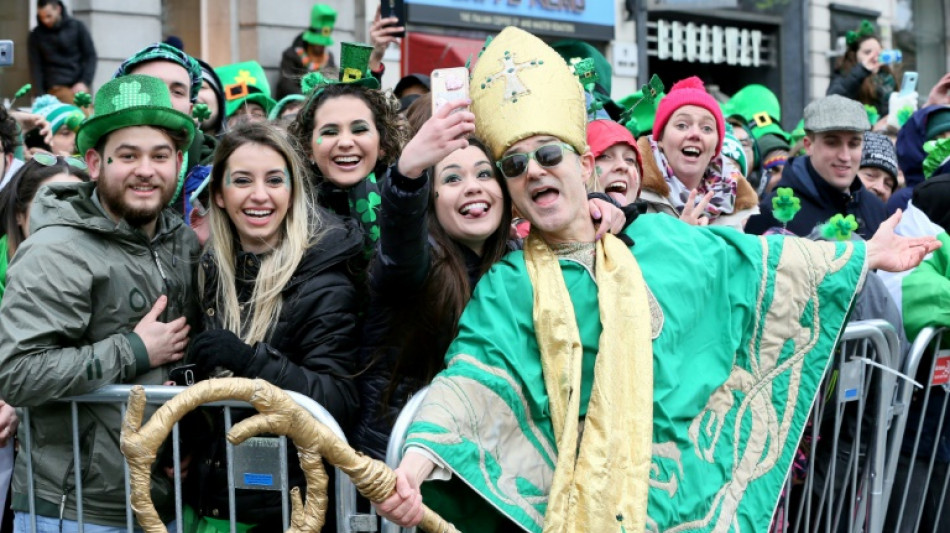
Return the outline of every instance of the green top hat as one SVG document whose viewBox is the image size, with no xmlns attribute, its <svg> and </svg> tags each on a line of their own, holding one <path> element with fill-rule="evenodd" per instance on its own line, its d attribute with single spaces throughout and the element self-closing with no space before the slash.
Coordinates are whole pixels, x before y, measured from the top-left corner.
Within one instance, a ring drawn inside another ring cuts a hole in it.
<svg viewBox="0 0 950 533">
<path fill-rule="evenodd" d="M 158 78 L 141 75 L 128 75 L 108 81 L 97 91 L 95 98 L 95 113 L 81 124 L 76 141 L 79 153 L 82 154 L 94 147 L 102 136 L 120 129 L 137 126 L 151 126 L 164 128 L 175 131 L 184 131 L 187 136 L 184 146 L 191 146 L 195 133 L 195 123 L 191 117 L 174 109 L 165 83 Z"/>
<path fill-rule="evenodd" d="M 313 6 L 311 13 L 311 22 L 309 27 L 303 34 L 302 38 L 306 42 L 313 45 L 330 46 L 335 44 L 331 36 L 338 12 L 329 6 L 322 4 L 317 4 Z"/>
<path fill-rule="evenodd" d="M 364 43 L 344 42 L 341 45 L 341 55 L 339 73 L 339 81 L 343 83 L 355 83 L 375 88 L 379 87 L 378 81 L 372 74 L 369 68 L 369 62 L 371 54 L 373 50 L 373 46 Z"/>
<path fill-rule="evenodd" d="M 246 102 L 252 102 L 261 105 L 268 114 L 276 105 L 276 101 L 271 98 L 271 92 L 267 78 L 262 66 L 256 61 L 246 61 L 238 63 L 222 66 L 215 69 L 222 83 L 225 100 L 225 114 L 229 117 Z"/>
</svg>

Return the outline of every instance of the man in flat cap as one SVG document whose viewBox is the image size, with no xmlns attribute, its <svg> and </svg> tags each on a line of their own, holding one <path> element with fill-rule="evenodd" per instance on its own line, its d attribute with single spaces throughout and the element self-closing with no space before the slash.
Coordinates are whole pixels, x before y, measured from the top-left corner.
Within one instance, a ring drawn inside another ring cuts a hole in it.
<svg viewBox="0 0 950 533">
<path fill-rule="evenodd" d="M 801 209 L 786 226 L 787 230 L 799 236 L 808 236 L 816 226 L 826 222 L 836 214 L 853 215 L 858 223 L 857 234 L 866 239 L 870 238 L 887 217 L 884 205 L 877 196 L 865 188 L 858 176 L 861 165 L 865 131 L 871 129 L 866 112 L 859 102 L 834 94 L 808 104 L 804 112 L 805 146 L 808 156 L 793 158 L 786 167 L 776 188 L 789 187 L 801 202 Z M 750 218 L 746 226 L 746 233 L 761 234 L 773 227 L 781 226 L 772 213 L 773 192 L 762 199 L 760 206 L 761 213 Z"/>
</svg>

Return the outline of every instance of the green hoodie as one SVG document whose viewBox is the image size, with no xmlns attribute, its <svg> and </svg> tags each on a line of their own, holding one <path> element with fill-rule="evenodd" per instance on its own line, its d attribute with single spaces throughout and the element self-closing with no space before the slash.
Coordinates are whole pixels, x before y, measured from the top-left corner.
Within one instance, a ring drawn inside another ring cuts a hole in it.
<svg viewBox="0 0 950 533">
<path fill-rule="evenodd" d="M 54 184 L 40 190 L 31 210 L 32 236 L 21 245 L 9 268 L 9 278 L 0 315 L 0 397 L 12 405 L 31 407 L 32 451 L 38 514 L 76 520 L 70 409 L 68 405 L 51 402 L 61 397 L 86 394 L 108 384 L 161 384 L 168 378 L 169 366 L 151 369 L 143 341 L 132 331 L 162 293 L 169 295 L 168 306 L 160 318 L 164 323 L 185 315 L 194 329 L 199 323 L 195 267 L 200 249 L 196 237 L 180 218 L 168 210 L 161 213 L 153 239 L 124 222 L 114 223 L 99 204 L 95 183 Z M 119 450 L 120 412 L 119 404 L 79 404 L 79 427 L 83 481 L 84 520 L 94 524 L 124 526 L 126 513 L 122 455 Z M 13 509 L 28 511 L 26 463 L 22 450 L 14 468 Z M 165 507 L 171 494 L 168 478 L 153 476 L 153 496 L 159 509 Z"/>
</svg>

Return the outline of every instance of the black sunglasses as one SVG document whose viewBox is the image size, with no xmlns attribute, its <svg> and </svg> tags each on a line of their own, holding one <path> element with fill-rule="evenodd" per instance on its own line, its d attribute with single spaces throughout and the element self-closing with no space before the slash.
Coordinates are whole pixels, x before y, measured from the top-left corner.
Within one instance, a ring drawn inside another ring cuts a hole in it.
<svg viewBox="0 0 950 533">
<path fill-rule="evenodd" d="M 61 157 L 45 152 L 36 152 L 31 159 L 39 164 L 48 167 L 56 166 L 61 161 L 66 165 L 82 171 L 87 171 L 88 167 L 84 161 L 75 157 Z"/>
<path fill-rule="evenodd" d="M 544 145 L 530 152 L 522 153 L 517 153 L 506 156 L 497 161 L 496 165 L 504 176 L 508 179 L 516 178 L 522 175 L 526 172 L 529 161 L 533 159 L 541 166 L 546 168 L 553 167 L 559 164 L 563 161 L 563 152 L 565 149 L 576 153 L 576 150 L 568 144 L 559 142 L 551 144 Z"/>
</svg>

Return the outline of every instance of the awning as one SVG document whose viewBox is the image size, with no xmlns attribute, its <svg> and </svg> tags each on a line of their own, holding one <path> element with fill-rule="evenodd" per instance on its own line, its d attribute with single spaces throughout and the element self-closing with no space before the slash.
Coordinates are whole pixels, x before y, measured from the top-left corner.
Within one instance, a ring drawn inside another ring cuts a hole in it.
<svg viewBox="0 0 950 533">
<path fill-rule="evenodd" d="M 407 42 L 404 46 L 402 68 L 403 75 L 413 73 L 430 74 L 433 69 L 464 66 L 470 57 L 475 61 L 484 44 L 484 40 L 409 32 Z"/>
</svg>

